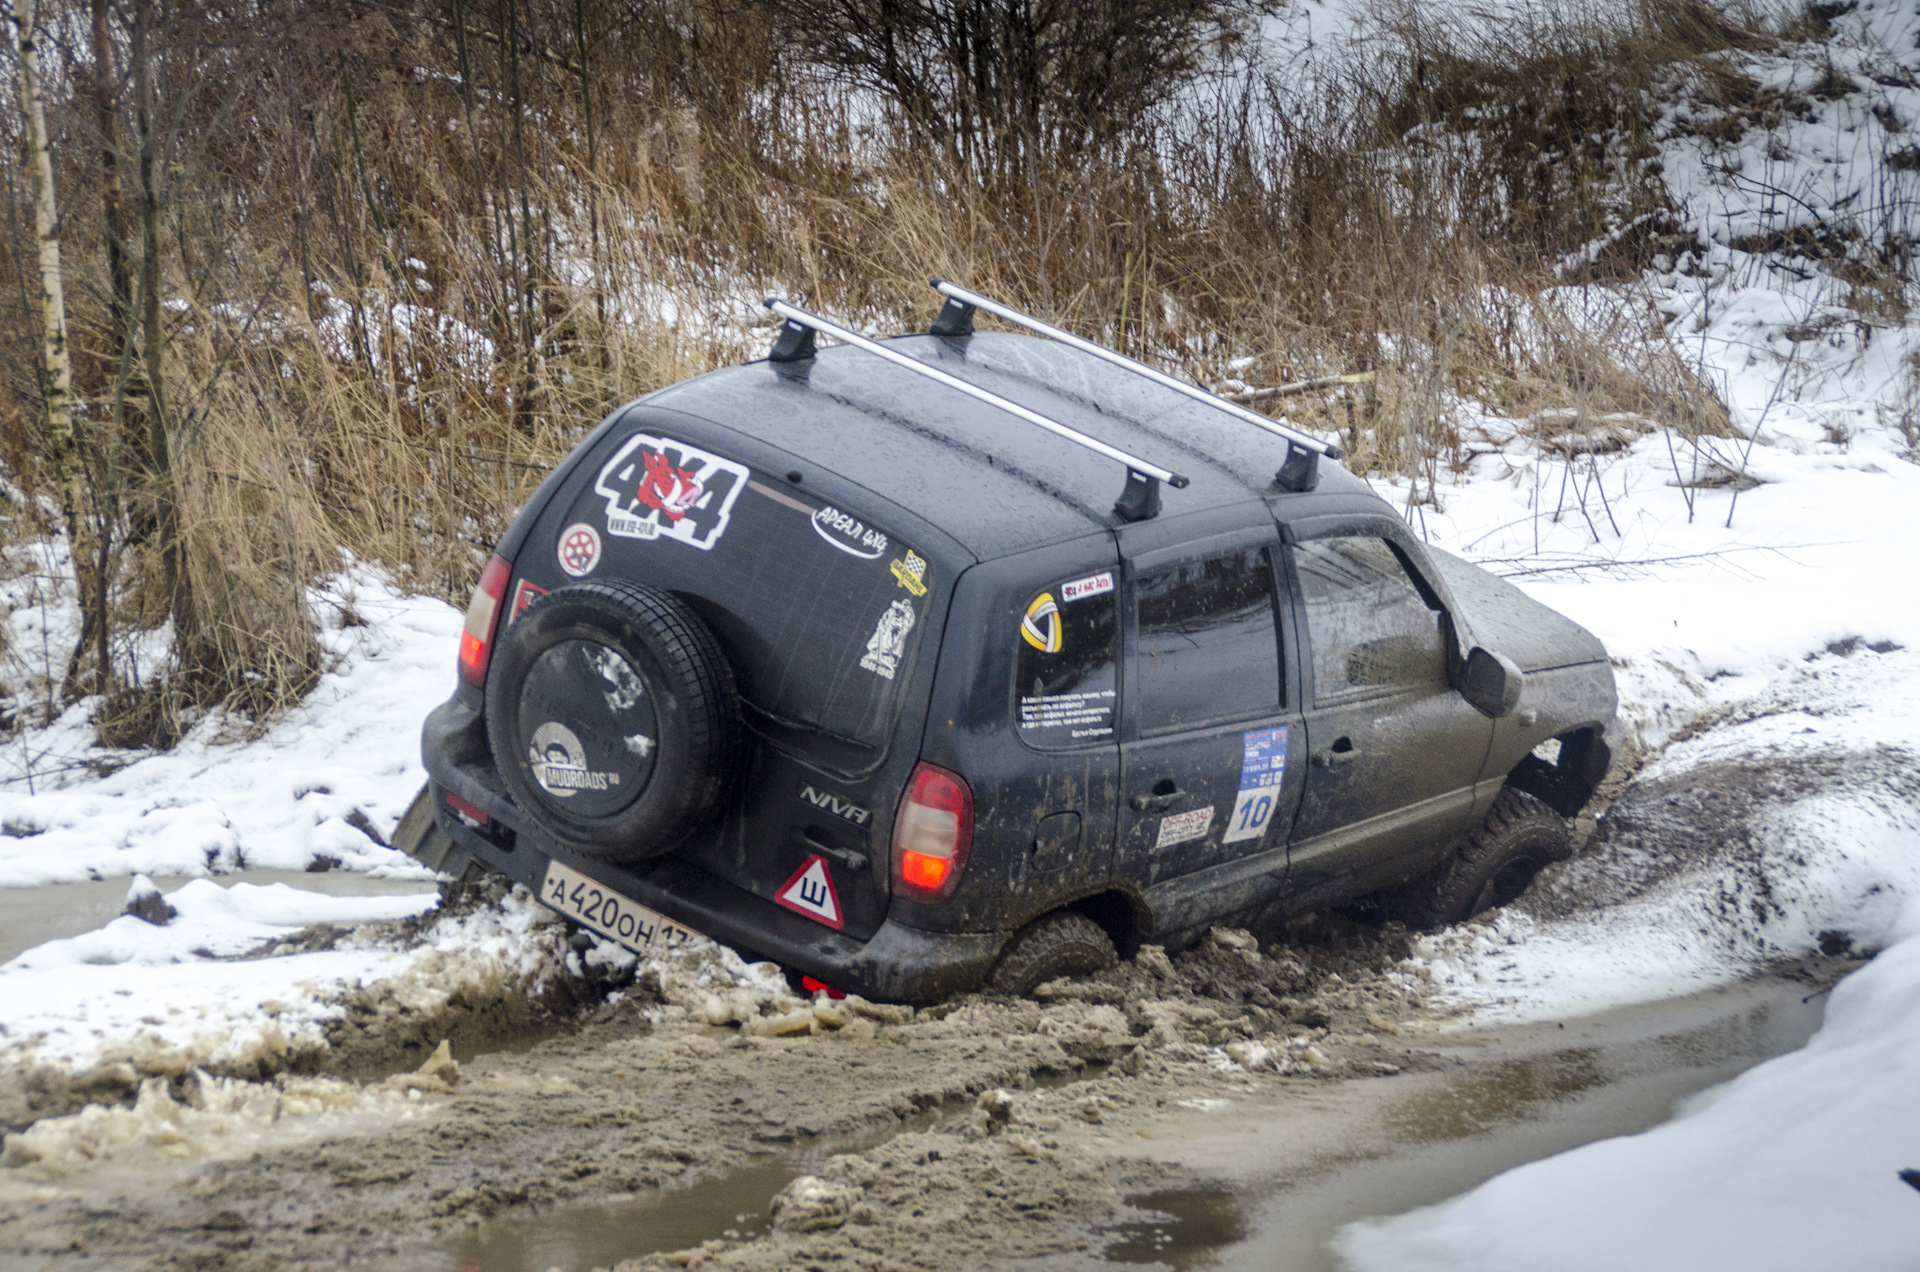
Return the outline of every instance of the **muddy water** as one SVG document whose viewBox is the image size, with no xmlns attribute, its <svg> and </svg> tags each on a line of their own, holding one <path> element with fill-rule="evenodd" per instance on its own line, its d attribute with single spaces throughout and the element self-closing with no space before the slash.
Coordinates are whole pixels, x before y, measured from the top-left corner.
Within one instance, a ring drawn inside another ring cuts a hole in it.
<svg viewBox="0 0 1920 1272">
<path fill-rule="evenodd" d="M 779 1162 L 743 1168 L 695 1184 L 623 1202 L 560 1209 L 543 1216 L 496 1221 L 477 1228 L 452 1244 L 445 1267 L 451 1272 L 545 1272 L 556 1267 L 566 1272 L 609 1265 L 648 1253 L 685 1249 L 713 1237 L 750 1238 L 765 1233 L 770 1225 L 769 1203 L 774 1195 L 803 1170 L 799 1162 L 785 1158 Z"/>
<path fill-rule="evenodd" d="M 25 888 L 0 888 L 0 964 L 41 943 L 95 930 L 120 915 L 131 882 L 127 877 Z M 315 872 L 255 869 L 218 876 L 215 881 L 225 887 L 242 882 L 263 885 L 276 883 L 333 896 L 404 895 L 435 892 L 435 882 L 378 879 L 347 871 Z M 155 879 L 163 894 L 189 881 L 185 876 Z"/>
<path fill-rule="evenodd" d="M 1327 1244 L 1337 1228 L 1357 1219 L 1398 1213 L 1451 1198 L 1508 1169 L 1603 1138 L 1639 1132 L 1668 1119 L 1677 1101 L 1803 1044 L 1819 1025 L 1825 997 L 1798 980 L 1766 978 L 1688 998 L 1624 1009 L 1581 1020 L 1475 1031 L 1436 1049 L 1469 1064 L 1458 1071 L 1348 1084 L 1288 1123 L 1257 1118 L 1231 1134 L 1203 1130 L 1188 1147 L 1165 1155 L 1231 1178 L 1238 1205 L 1222 1205 L 1218 1186 L 1191 1195 L 1184 1210 L 1169 1197 L 1131 1199 L 1136 1206 L 1171 1214 L 1168 1267 L 1197 1266 L 1200 1255 L 1226 1269 L 1296 1272 L 1331 1272 L 1340 1266 Z M 1139 1262 L 1139 1233 L 1123 1228 L 1105 1253 L 1108 1262 Z"/>
</svg>

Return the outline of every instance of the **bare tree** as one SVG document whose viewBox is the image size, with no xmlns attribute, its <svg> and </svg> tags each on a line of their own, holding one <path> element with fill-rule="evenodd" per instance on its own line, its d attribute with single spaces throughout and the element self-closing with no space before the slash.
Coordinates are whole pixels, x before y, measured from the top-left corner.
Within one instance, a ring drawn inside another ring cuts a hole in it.
<svg viewBox="0 0 1920 1272">
<path fill-rule="evenodd" d="M 96 563 L 81 466 L 75 442 L 73 383 L 61 257 L 61 219 L 55 192 L 53 159 L 47 121 L 34 0 L 10 0 L 8 13 L 15 35 L 17 76 L 26 135 L 27 160 L 34 198 L 42 322 L 43 382 L 48 456 L 72 556 L 83 613 L 93 625 L 105 620 L 96 607 Z"/>
</svg>

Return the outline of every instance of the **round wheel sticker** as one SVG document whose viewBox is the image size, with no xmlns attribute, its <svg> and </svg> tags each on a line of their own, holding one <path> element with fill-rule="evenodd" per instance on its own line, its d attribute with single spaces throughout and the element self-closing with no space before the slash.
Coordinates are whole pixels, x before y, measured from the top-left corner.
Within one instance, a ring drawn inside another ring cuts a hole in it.
<svg viewBox="0 0 1920 1272">
<path fill-rule="evenodd" d="M 618 775 L 588 771 L 584 749 L 575 733 L 564 725 L 552 721 L 541 724 L 534 732 L 530 741 L 528 761 L 535 779 L 546 792 L 560 798 L 570 798 L 579 790 L 605 790 L 610 783 L 618 784 Z"/>
<path fill-rule="evenodd" d="M 575 523 L 564 530 L 560 537 L 557 552 L 558 563 L 564 572 L 573 577 L 583 577 L 591 573 L 597 565 L 601 551 L 600 535 L 592 526 L 585 523 Z"/>
</svg>

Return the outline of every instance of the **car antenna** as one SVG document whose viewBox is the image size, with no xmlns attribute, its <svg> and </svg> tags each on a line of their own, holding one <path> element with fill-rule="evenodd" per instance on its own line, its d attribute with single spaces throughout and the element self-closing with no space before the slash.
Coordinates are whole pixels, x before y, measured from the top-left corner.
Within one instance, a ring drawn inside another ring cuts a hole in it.
<svg viewBox="0 0 1920 1272">
<path fill-rule="evenodd" d="M 1280 490 L 1299 492 L 1314 490 L 1318 480 L 1318 462 L 1321 456 L 1337 461 L 1344 455 L 1340 447 L 1258 414 L 1206 390 L 1177 379 L 1118 352 L 1082 338 L 946 280 L 934 279 L 931 284 L 948 299 L 938 323 L 956 332 L 972 333 L 972 309 L 979 309 L 1134 372 L 1162 386 L 1219 409 L 1288 441 L 1288 454 L 1273 481 Z"/>
<path fill-rule="evenodd" d="M 788 343 L 787 328 L 799 328 L 828 335 L 880 357 L 910 371 L 940 383 L 1127 466 L 1126 485 L 1114 506 L 1115 515 L 1128 522 L 1153 518 L 1160 510 L 1159 482 L 1164 481 L 1178 490 L 1190 485 L 1188 477 L 1150 463 L 1001 396 L 860 335 L 829 320 L 801 310 L 777 297 L 768 297 L 764 306 L 787 321 L 780 341 Z"/>
</svg>

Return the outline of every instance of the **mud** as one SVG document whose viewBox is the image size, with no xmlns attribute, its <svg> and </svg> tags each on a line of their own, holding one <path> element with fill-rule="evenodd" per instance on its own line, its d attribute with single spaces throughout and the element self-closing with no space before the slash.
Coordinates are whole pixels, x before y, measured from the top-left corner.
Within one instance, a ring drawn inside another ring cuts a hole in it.
<svg viewBox="0 0 1920 1272">
<path fill-rule="evenodd" d="M 1710 874 L 1718 881 L 1713 930 L 1727 943 L 1763 944 L 1765 924 L 1785 913 L 1774 897 L 1785 875 L 1804 864 L 1778 852 L 1778 819 L 1791 805 L 1840 789 L 1881 802 L 1890 810 L 1920 806 L 1920 771 L 1911 752 L 1885 746 L 1814 754 L 1741 755 L 1709 760 L 1670 772 L 1653 772 L 1632 783 L 1608 805 L 1596 831 L 1574 859 L 1546 870 L 1512 908 L 1542 920 L 1595 911 L 1650 895 L 1677 878 Z M 1837 955 L 1851 949 L 1852 934 L 1835 932 L 1823 952 Z"/>
<path fill-rule="evenodd" d="M 199 1075 L 149 1075 L 147 1097 L 205 1117 L 168 1111 L 163 1126 L 96 1139 L 82 1161 L 20 1152 L 0 1176 L 0 1246 L 30 1268 L 379 1266 L 441 1268 L 474 1224 L 574 1203 L 641 1196 L 738 1169 L 776 1165 L 797 1149 L 897 1130 L 883 1145 L 830 1158 L 808 1177 L 852 1199 L 842 1212 L 812 1226 L 782 1220 L 775 1235 L 739 1247 L 833 1244 L 859 1265 L 949 1267 L 973 1254 L 1010 1258 L 1088 1248 L 1125 1193 L 1167 1184 L 1169 1171 L 1104 1157 L 1094 1149 L 1160 1108 L 1257 1081 L 1314 1084 L 1421 1064 L 1385 1027 L 1418 1007 L 1389 977 L 1395 943 L 1363 938 L 1302 955 L 1224 930 L 1194 951 L 1169 957 L 1155 950 L 1096 979 L 1045 985 L 1038 1002 L 975 995 L 925 1010 L 794 998 L 783 984 L 704 980 L 712 965 L 657 969 L 606 1002 L 573 1005 L 566 1030 L 517 1052 L 485 1054 L 463 1067 L 456 1086 L 420 1082 L 393 1101 L 349 1102 L 309 1115 L 287 1112 L 211 1130 Z M 342 1048 L 358 1058 L 413 1054 L 429 1027 L 390 1002 L 372 1002 L 348 1027 L 381 1044 Z M 223 1097 L 230 1105 L 295 1100 L 306 1077 L 285 1072 Z M 606 990 L 602 978 L 563 977 L 581 999 Z M 34 1135 L 77 1119 L 43 1119 Z M 346 1091 L 379 1085 L 328 1079 Z"/>
<path fill-rule="evenodd" d="M 1408 934 L 1358 908 L 1257 934 L 1220 928 L 1190 952 L 1153 948 L 1095 977 L 1048 983 L 1030 1001 L 975 994 L 923 1009 L 795 996 L 778 973 L 705 949 L 646 965 L 553 923 L 529 937 L 539 971 L 481 976 L 452 963 L 406 984 L 384 983 L 352 999 L 321 1051 L 258 1058 L 249 1071 L 204 1077 L 179 1057 L 64 1078 L 60 1091 L 29 1091 L 31 1075 L 0 1073 L 0 1109 L 31 1107 L 34 1129 L 10 1138 L 0 1174 L 0 1268 L 30 1270 L 347 1268 L 545 1272 L 544 1251 L 565 1271 L 789 1267 L 941 1269 L 1035 1260 L 1040 1268 L 1134 1261 L 1194 1267 L 1259 1225 L 1255 1180 L 1332 1178 L 1352 1164 L 1438 1156 L 1422 1188 L 1448 1184 L 1447 1144 L 1478 1144 L 1620 1086 L 1622 1025 L 1581 1025 L 1518 1045 L 1512 1033 L 1450 1034 L 1407 967 Z M 1681 872 L 1758 861 L 1766 811 L 1860 774 L 1858 756 L 1838 767 L 1730 764 L 1631 784 L 1590 846 L 1525 903 L 1547 914 L 1629 900 Z M 1734 1023 L 1720 1052 L 1691 1033 L 1648 1064 L 1714 1076 L 1796 1042 Z M 428 919 L 348 931 L 312 930 L 296 943 L 420 940 Z M 1837 957 L 1800 968 L 1809 1000 L 1858 960 Z M 449 893 L 447 912 L 501 904 L 494 884 Z M 1602 1118 L 1579 1123 L 1573 1143 L 1626 1125 Z"/>
</svg>

